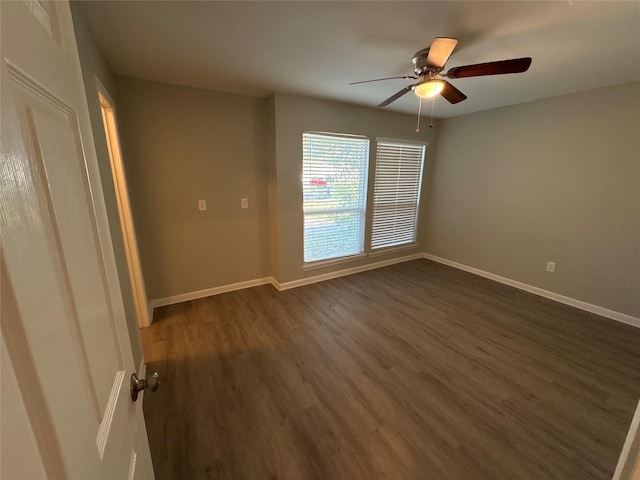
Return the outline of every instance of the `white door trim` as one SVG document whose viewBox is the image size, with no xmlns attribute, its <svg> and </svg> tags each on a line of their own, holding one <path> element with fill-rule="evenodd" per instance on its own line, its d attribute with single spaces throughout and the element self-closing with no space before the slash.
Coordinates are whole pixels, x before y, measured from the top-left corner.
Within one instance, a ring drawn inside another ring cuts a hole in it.
<svg viewBox="0 0 640 480">
<path fill-rule="evenodd" d="M 638 480 L 640 477 L 640 400 L 637 407 L 631 422 L 629 430 L 619 458 L 613 478 L 613 480 Z"/>
<path fill-rule="evenodd" d="M 98 93 L 103 123 L 103 129 L 110 161 L 112 175 L 127 263 L 127 267 L 131 284 L 138 325 L 141 328 L 147 327 L 151 324 L 149 303 L 147 298 L 131 208 L 117 127 L 115 103 L 97 76 L 94 75 Z"/>
</svg>

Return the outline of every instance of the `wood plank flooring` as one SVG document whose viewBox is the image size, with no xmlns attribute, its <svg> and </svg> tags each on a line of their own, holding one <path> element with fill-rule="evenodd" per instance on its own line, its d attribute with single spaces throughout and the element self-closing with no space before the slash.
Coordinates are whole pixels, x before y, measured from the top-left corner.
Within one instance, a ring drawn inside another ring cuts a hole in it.
<svg viewBox="0 0 640 480">
<path fill-rule="evenodd" d="M 640 330 L 593 315 L 457 270 L 425 260 L 418 260 L 281 292 L 267 285 L 161 308 L 152 326 L 141 331 L 148 370 L 159 372 L 163 383 L 158 393 L 145 395 L 144 409 L 157 479 L 313 479 L 332 480 L 485 479 L 611 479 L 640 391 Z"/>
</svg>

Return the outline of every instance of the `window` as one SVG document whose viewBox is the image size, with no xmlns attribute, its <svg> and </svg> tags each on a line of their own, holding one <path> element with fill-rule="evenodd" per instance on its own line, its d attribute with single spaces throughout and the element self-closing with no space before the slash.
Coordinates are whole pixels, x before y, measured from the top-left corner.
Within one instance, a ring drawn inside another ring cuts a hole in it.
<svg viewBox="0 0 640 480">
<path fill-rule="evenodd" d="M 362 254 L 364 251 L 364 242 L 366 199 L 369 147 L 369 139 L 361 137 L 303 133 L 303 199 L 304 221 L 304 263 Z"/>
<path fill-rule="evenodd" d="M 425 149 L 425 144 L 407 143 L 378 139 L 376 157 L 371 244 L 371 250 L 394 246 L 398 246 L 415 242 L 422 171 Z"/>
</svg>

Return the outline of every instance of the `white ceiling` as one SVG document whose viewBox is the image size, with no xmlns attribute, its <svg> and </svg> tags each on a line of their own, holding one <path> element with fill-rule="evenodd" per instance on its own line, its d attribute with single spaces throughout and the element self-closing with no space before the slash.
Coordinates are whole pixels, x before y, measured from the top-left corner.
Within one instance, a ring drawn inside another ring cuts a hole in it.
<svg viewBox="0 0 640 480">
<path fill-rule="evenodd" d="M 435 36 L 457 37 L 460 41 L 444 70 L 455 66 L 528 56 L 534 59 L 527 73 L 451 80 L 469 98 L 454 106 L 440 98 L 435 105 L 436 117 L 448 117 L 590 89 L 640 80 L 640 1 L 585 1 L 493 2 L 477 1 L 447 2 L 443 1 L 333 2 L 295 1 L 223 2 L 83 1 L 83 9 L 98 44 L 116 74 L 263 98 L 275 91 L 329 99 L 372 107 L 413 81 L 395 80 L 350 86 L 349 82 L 391 76 L 412 74 L 411 58 L 415 52 L 429 45 Z M 411 92 L 386 109 L 416 114 L 418 100 Z M 422 108 L 430 113 L 430 102 Z"/>
</svg>

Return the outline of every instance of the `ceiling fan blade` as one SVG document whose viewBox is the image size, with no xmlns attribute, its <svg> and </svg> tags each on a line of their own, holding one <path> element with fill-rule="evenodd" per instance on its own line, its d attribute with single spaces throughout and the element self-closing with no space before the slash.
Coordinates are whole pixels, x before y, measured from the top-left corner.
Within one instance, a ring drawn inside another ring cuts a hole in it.
<svg viewBox="0 0 640 480">
<path fill-rule="evenodd" d="M 458 40 L 454 38 L 444 37 L 436 37 L 431 44 L 427 58 L 427 66 L 433 68 L 443 68 L 456 46 L 458 42 Z"/>
<path fill-rule="evenodd" d="M 524 58 L 512 59 L 500 61 L 477 64 L 463 66 L 451 68 L 446 75 L 449 78 L 463 78 L 480 76 L 504 74 L 517 73 L 521 73 L 527 71 L 531 64 L 532 60 L 529 56 Z"/>
<path fill-rule="evenodd" d="M 446 99 L 449 103 L 454 104 L 458 103 L 468 98 L 467 96 L 447 81 L 442 81 L 446 84 L 443 89 L 440 93 L 441 96 Z"/>
<path fill-rule="evenodd" d="M 378 107 L 383 107 L 388 105 L 407 93 L 412 90 L 412 88 L 416 85 L 409 85 L 396 93 L 379 104 Z"/>
<path fill-rule="evenodd" d="M 361 84 L 365 83 L 381 81 L 395 79 L 418 79 L 418 77 L 414 76 L 398 76 L 396 77 L 389 77 L 377 79 L 368 80 L 364 81 L 352 82 L 348 84 L 350 85 Z"/>
</svg>

